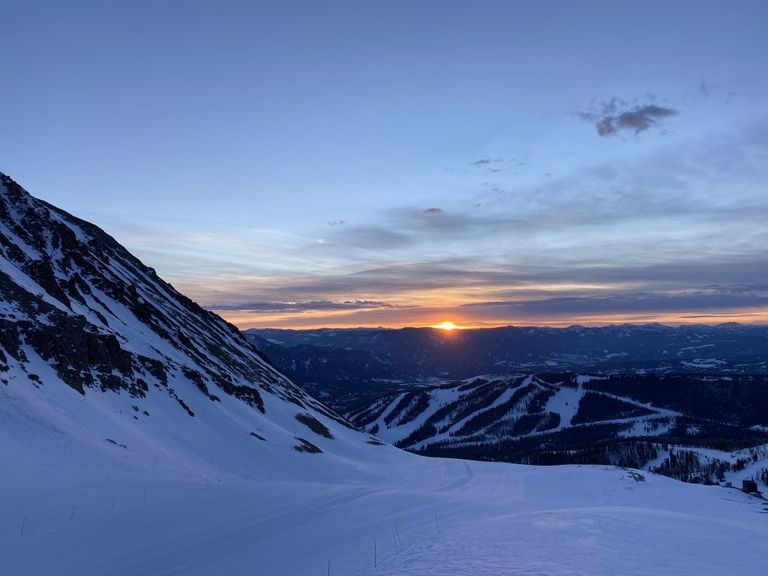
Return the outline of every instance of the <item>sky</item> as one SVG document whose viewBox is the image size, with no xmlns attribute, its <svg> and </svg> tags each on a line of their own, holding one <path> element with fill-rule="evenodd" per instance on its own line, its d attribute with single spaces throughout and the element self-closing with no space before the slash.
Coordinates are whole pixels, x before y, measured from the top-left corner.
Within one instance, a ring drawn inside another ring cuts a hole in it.
<svg viewBox="0 0 768 576">
<path fill-rule="evenodd" d="M 450 321 L 463 326 L 604 324 L 624 322 L 707 323 L 768 322 L 768 2 L 756 1 L 337 1 L 333 0 L 133 2 L 4 0 L 0 44 L 0 167 L 33 194 L 102 227 L 179 290 L 241 327 L 421 326 Z"/>
</svg>

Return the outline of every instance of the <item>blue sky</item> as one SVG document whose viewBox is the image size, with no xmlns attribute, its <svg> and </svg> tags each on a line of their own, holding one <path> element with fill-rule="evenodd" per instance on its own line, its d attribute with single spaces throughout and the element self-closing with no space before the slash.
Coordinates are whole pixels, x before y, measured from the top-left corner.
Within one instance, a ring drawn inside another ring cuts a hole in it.
<svg viewBox="0 0 768 576">
<path fill-rule="evenodd" d="M 185 293 L 242 326 L 426 325 L 449 319 L 465 325 L 602 323 L 626 321 L 706 322 L 768 320 L 768 73 L 766 69 L 768 4 L 761 2 L 405 2 L 301 1 L 265 2 L 40 2 L 5 2 L 0 65 L 0 167 L 36 195 L 100 225 Z"/>
</svg>

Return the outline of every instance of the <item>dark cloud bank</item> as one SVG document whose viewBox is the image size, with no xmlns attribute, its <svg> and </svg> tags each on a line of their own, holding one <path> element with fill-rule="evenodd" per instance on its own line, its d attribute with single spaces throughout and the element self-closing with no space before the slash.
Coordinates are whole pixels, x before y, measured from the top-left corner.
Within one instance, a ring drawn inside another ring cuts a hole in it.
<svg viewBox="0 0 768 576">
<path fill-rule="evenodd" d="M 468 304 L 461 307 L 465 310 L 476 312 L 495 318 L 502 317 L 569 317 L 575 315 L 586 315 L 689 312 L 718 311 L 751 308 L 763 308 L 768 306 L 768 296 L 755 293 L 741 293 L 729 291 L 712 291 L 675 294 L 641 293 L 587 297 L 565 297 L 509 302 L 489 302 Z"/>
</svg>

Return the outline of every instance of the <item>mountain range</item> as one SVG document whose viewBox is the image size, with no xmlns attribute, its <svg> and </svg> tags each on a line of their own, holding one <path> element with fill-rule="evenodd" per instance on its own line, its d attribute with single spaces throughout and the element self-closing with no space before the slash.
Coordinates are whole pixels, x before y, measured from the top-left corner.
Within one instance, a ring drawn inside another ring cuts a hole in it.
<svg viewBox="0 0 768 576">
<path fill-rule="evenodd" d="M 459 380 L 485 375 L 503 375 L 534 372 L 568 372 L 591 374 L 768 374 L 768 326 L 727 323 L 715 326 L 699 325 L 669 326 L 658 324 L 593 327 L 573 326 L 567 328 L 509 327 L 448 331 L 430 328 L 382 329 L 375 328 L 299 330 L 249 329 L 244 333 L 281 370 L 292 377 L 313 394 L 341 410 L 346 410 L 358 399 L 366 401 L 395 384 Z"/>
<path fill-rule="evenodd" d="M 446 331 L 438 329 L 248 330 L 245 335 L 279 368 L 360 427 L 404 449 L 425 455 L 538 464 L 613 464 L 654 471 L 687 481 L 711 483 L 752 479 L 768 487 L 768 463 L 763 445 L 768 443 L 768 379 L 765 362 L 768 327 L 733 324 L 711 326 L 622 325 L 593 328 L 508 328 Z"/>
</svg>

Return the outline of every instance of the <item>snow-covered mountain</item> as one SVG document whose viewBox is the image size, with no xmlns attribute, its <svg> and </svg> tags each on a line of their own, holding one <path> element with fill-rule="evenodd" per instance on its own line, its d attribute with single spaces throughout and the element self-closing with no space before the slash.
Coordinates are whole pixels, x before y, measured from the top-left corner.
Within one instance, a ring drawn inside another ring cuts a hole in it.
<svg viewBox="0 0 768 576">
<path fill-rule="evenodd" d="M 31 196 L 4 175 L 0 181 L 0 574 L 31 576 L 165 576 L 438 575 L 546 574 L 551 576 L 678 574 L 759 576 L 768 570 L 764 547 L 768 532 L 763 500 L 734 489 L 687 485 L 664 477 L 613 467 L 538 467 L 421 457 L 400 450 L 354 428 L 272 368 L 233 327 L 181 296 L 101 230 Z"/>
<path fill-rule="evenodd" d="M 239 470 L 254 465 L 248 458 L 266 451 L 274 458 L 301 458 L 320 453 L 332 456 L 340 443 L 368 449 L 367 438 L 350 428 L 349 424 L 278 372 L 243 338 L 237 329 L 177 292 L 102 230 L 28 194 L 10 178 L 0 174 L 0 405 L 4 450 L 24 454 L 29 443 L 38 439 L 48 448 L 60 440 L 69 445 L 75 438 L 90 450 L 145 464 L 148 457 L 161 465 L 171 453 L 175 459 L 189 459 L 190 469 L 199 470 L 200 463 Z M 31 420 L 44 422 L 31 437 L 26 430 Z"/>
<path fill-rule="evenodd" d="M 438 446 L 454 449 L 483 444 L 494 450 L 511 442 L 526 438 L 542 438 L 545 444 L 554 447 L 553 437 L 567 429 L 572 437 L 578 429 L 589 429 L 596 424 L 614 425 L 627 435 L 659 435 L 676 426 L 675 420 L 683 416 L 680 412 L 658 408 L 629 398 L 591 390 L 585 387 L 592 377 L 562 375 L 558 378 L 548 378 L 544 375 L 529 374 L 498 379 L 480 378 L 434 386 L 426 386 L 385 396 L 370 406 L 350 416 L 352 421 L 398 446 L 416 451 L 427 451 Z"/>
<path fill-rule="evenodd" d="M 427 455 L 541 464 L 610 464 L 657 470 L 683 480 L 710 482 L 721 481 L 747 449 L 768 443 L 768 406 L 765 391 L 768 387 L 768 376 L 615 375 L 529 374 L 501 378 L 489 376 L 438 385 L 425 385 L 396 389 L 361 409 L 351 411 L 348 418 L 357 425 L 404 449 Z M 672 445 L 691 453 L 698 448 L 720 448 L 720 469 L 705 460 L 701 466 L 691 459 L 688 466 L 667 463 Z M 768 461 L 761 457 L 761 465 L 752 472 L 768 480 Z"/>
</svg>

